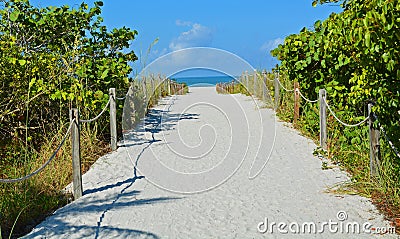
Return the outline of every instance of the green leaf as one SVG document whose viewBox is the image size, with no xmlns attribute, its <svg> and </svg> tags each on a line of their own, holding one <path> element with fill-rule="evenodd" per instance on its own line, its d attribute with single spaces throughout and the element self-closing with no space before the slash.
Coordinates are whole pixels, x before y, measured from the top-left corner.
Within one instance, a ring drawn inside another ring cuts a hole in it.
<svg viewBox="0 0 400 239">
<path fill-rule="evenodd" d="M 312 6 L 315 7 L 316 7 L 317 3 L 318 5 L 318 0 L 314 0 L 312 3 Z"/>
<path fill-rule="evenodd" d="M 100 78 L 103 79 L 105 79 L 107 76 L 109 71 L 107 68 L 102 74 Z"/>
<path fill-rule="evenodd" d="M 24 66 L 26 64 L 26 60 L 18 60 L 19 64 L 22 66 Z"/>
<path fill-rule="evenodd" d="M 15 22 L 18 18 L 20 14 L 20 11 L 18 10 L 13 10 L 15 11 L 11 12 L 10 17 L 10 21 Z"/>
<path fill-rule="evenodd" d="M 103 2 L 101 1 L 96 1 L 95 4 L 95 6 L 101 6 L 99 7 L 103 6 Z"/>
<path fill-rule="evenodd" d="M 325 59 L 321 61 L 321 66 L 324 68 L 326 68 L 326 63 Z"/>
<path fill-rule="evenodd" d="M 369 48 L 371 44 L 371 36 L 369 31 L 367 31 L 365 35 L 365 43 L 367 47 L 368 48 Z"/>
<path fill-rule="evenodd" d="M 10 63 L 15 64 L 16 64 L 17 60 L 16 58 L 9 58 Z"/>
<path fill-rule="evenodd" d="M 383 58 L 385 63 L 387 63 L 389 59 L 389 54 L 388 53 L 384 53 L 382 56 L 382 58 Z"/>
<path fill-rule="evenodd" d="M 32 87 L 36 82 L 36 78 L 32 78 L 29 84 L 29 87 Z"/>
</svg>

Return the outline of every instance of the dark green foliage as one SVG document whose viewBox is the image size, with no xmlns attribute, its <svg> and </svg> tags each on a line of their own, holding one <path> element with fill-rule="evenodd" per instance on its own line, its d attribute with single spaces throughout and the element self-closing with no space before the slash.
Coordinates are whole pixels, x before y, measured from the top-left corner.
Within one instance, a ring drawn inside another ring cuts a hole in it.
<svg viewBox="0 0 400 239">
<path fill-rule="evenodd" d="M 304 28 L 299 34 L 293 34 L 286 38 L 284 44 L 270 52 L 282 62 L 279 68 L 282 75 L 287 75 L 290 81 L 299 81 L 301 92 L 310 99 L 317 99 L 319 89 L 323 88 L 327 90 L 328 102 L 341 120 L 350 123 L 357 123 L 367 116 L 367 106 L 369 102 L 374 104 L 373 110 L 378 117 L 381 124 L 397 148 L 400 148 L 400 70 L 399 66 L 400 62 L 400 2 L 393 0 L 348 0 L 341 3 L 344 9 L 340 14 L 332 13 L 328 19 L 315 22 L 313 30 Z M 400 212 L 399 196 L 400 192 L 400 159 L 396 157 L 385 139 L 381 138 L 382 163 L 379 178 L 373 180 L 369 176 L 369 156 L 368 127 L 347 128 L 339 124 L 331 115 L 328 119 L 328 153 L 332 160 L 350 172 L 353 177 L 352 181 L 360 193 L 367 195 L 378 193 L 378 198 L 385 198 L 383 205 L 391 210 L 386 210 L 388 217 Z M 318 139 L 318 126 L 314 108 L 308 106 L 302 106 L 302 114 L 300 126 L 305 132 L 315 132 L 313 139 Z M 338 1 L 332 0 L 315 0 L 313 4 Z M 287 109 L 282 106 L 281 115 L 291 111 L 291 106 Z"/>
<path fill-rule="evenodd" d="M 49 156 L 61 139 L 60 135 L 64 135 L 69 119 L 69 109 L 75 107 L 80 109 L 82 119 L 87 119 L 97 115 L 108 101 L 108 88 L 116 88 L 123 97 L 132 81 L 129 77 L 132 70 L 129 63 L 137 59 L 135 53 L 129 49 L 131 43 L 135 38 L 137 32 L 126 27 L 110 30 L 102 24 L 101 11 L 102 1 L 95 2 L 93 9 L 84 3 L 74 9 L 68 6 L 40 8 L 31 5 L 28 0 L 0 0 L 0 178 L 15 178 L 26 174 L 38 168 Z M 16 184 L 0 184 L 0 225 L 3 236 L 8 234 L 14 222 L 18 218 L 14 232 L 24 232 L 36 223 L 32 218 L 41 218 L 67 201 L 60 190 L 70 182 L 69 147 L 67 142 L 56 159 L 43 173 L 28 181 Z M 106 150 L 101 140 L 107 138 L 109 129 L 108 117 L 102 117 L 96 122 L 82 126 L 82 141 L 86 145 L 82 153 L 84 170 L 89 164 L 88 157 L 91 162 Z M 122 113 L 120 101 L 118 114 L 120 119 Z M 20 218 L 16 216 L 21 212 Z"/>
</svg>

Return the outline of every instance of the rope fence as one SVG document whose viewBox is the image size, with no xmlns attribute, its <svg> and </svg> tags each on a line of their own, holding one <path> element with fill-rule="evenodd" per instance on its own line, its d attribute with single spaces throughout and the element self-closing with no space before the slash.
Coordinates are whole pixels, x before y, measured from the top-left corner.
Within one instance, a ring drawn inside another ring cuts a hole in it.
<svg viewBox="0 0 400 239">
<path fill-rule="evenodd" d="M 279 78 L 276 78 L 277 83 L 278 82 L 282 89 L 283 89 L 287 92 L 293 92 L 296 90 L 294 89 L 290 89 L 290 90 L 284 87 L 284 85 L 280 82 Z"/>
<path fill-rule="evenodd" d="M 345 123 L 337 117 L 333 110 L 331 108 L 329 104 L 327 103 L 325 98 L 323 98 L 324 102 L 324 103 L 327 107 L 332 115 L 338 122 L 347 127 L 357 127 L 367 122 L 370 118 L 369 116 L 365 118 L 365 119 L 360 122 L 356 124 L 349 124 Z"/>
<path fill-rule="evenodd" d="M 288 93 L 293 93 L 294 101 L 294 113 L 293 122 L 295 125 L 300 116 L 300 98 L 311 104 L 319 102 L 319 105 L 320 145 L 322 149 L 327 150 L 327 112 L 328 110 L 335 120 L 345 127 L 358 127 L 368 122 L 369 132 L 370 154 L 370 170 L 371 176 L 376 176 L 378 173 L 380 162 L 380 132 L 382 132 L 384 137 L 397 157 L 400 158 L 400 151 L 395 146 L 388 136 L 387 133 L 378 121 L 379 126 L 377 129 L 375 122 L 378 119 L 372 110 L 372 104 L 368 104 L 368 116 L 358 123 L 353 124 L 347 123 L 340 119 L 329 104 L 328 105 L 326 90 L 324 89 L 320 89 L 318 99 L 314 100 L 309 99 L 302 93 L 298 82 L 294 82 L 293 89 L 289 89 L 283 85 L 279 78 L 279 74 L 275 74 L 275 79 L 270 79 L 265 72 L 261 73 L 265 76 L 262 81 L 262 84 L 265 89 L 267 82 L 274 82 L 275 96 L 274 94 L 275 106 L 276 111 L 280 106 L 280 89 L 282 89 Z M 257 89 L 254 88 L 258 85 L 255 81 L 257 80 L 257 73 L 255 72 L 253 77 L 249 77 L 249 74 L 245 71 L 240 78 L 240 82 L 247 90 L 251 94 L 256 95 Z M 217 92 L 226 93 L 230 93 L 235 85 L 232 83 L 221 83 L 217 85 Z M 253 78 L 255 82 L 250 82 L 251 78 Z M 263 100 L 268 97 L 263 96 Z"/>
<path fill-rule="evenodd" d="M 82 123 L 90 123 L 95 121 L 99 119 L 104 113 L 107 109 L 110 104 L 110 98 L 107 103 L 100 113 L 95 117 L 91 119 L 87 120 L 81 120 L 80 118 L 79 122 Z"/>
<path fill-rule="evenodd" d="M 43 169 L 47 167 L 55 157 L 61 148 L 64 144 L 68 136 L 71 131 L 72 125 L 75 121 L 75 120 L 71 122 L 67 131 L 64 135 L 64 136 L 61 142 L 58 146 L 57 148 L 48 160 L 39 168 L 33 172 L 23 177 L 18 178 L 14 179 L 0 179 L 0 183 L 15 183 L 19 182 L 24 181 L 36 175 L 42 171 Z"/>
<path fill-rule="evenodd" d="M 125 100 L 127 96 L 121 97 L 116 97 L 116 92 L 115 88 L 109 88 L 109 99 L 108 101 L 100 113 L 92 119 L 84 120 L 80 119 L 80 114 L 78 108 L 72 108 L 70 111 L 70 124 L 68 129 L 57 148 L 46 162 L 39 168 L 33 172 L 23 177 L 12 179 L 0 179 L 0 183 L 15 183 L 23 181 L 33 177 L 45 169 L 52 161 L 65 143 L 68 135 L 71 135 L 72 161 L 73 173 L 73 194 L 75 199 L 77 199 L 83 195 L 80 150 L 80 124 L 93 122 L 99 119 L 107 110 L 109 107 L 110 115 L 110 130 L 111 140 L 110 144 L 113 151 L 117 149 L 117 126 L 116 117 L 117 111 L 116 104 L 116 100 Z M 146 88 L 150 85 L 146 82 L 150 79 L 145 77 L 140 82 L 144 87 L 142 88 L 145 99 L 149 90 L 157 97 L 161 98 L 164 96 L 175 94 L 184 94 L 185 84 L 177 83 L 168 79 L 163 79 L 160 75 L 158 80 L 152 76 L 151 78 L 150 89 Z M 161 86 L 162 83 L 165 86 L 157 90 L 155 86 L 157 80 Z"/>
<path fill-rule="evenodd" d="M 126 99 L 126 95 L 123 97 L 116 97 L 116 100 L 125 100 Z"/>
<path fill-rule="evenodd" d="M 399 151 L 395 146 L 387 134 L 386 130 L 383 127 L 379 121 L 378 117 L 374 114 L 373 115 L 373 116 L 378 122 L 379 127 L 385 138 L 391 148 L 396 156 L 400 159 L 400 153 Z"/>
<path fill-rule="evenodd" d="M 319 99 L 313 100 L 311 100 L 305 97 L 297 87 L 296 89 L 296 93 L 297 91 L 299 95 L 306 101 L 310 103 L 315 103 L 319 101 Z"/>
<path fill-rule="evenodd" d="M 395 155 L 400 159 L 400 154 L 398 150 L 390 139 L 387 135 L 386 131 L 385 130 L 381 125 L 380 128 L 383 133 L 386 140 L 392 149 Z"/>
</svg>

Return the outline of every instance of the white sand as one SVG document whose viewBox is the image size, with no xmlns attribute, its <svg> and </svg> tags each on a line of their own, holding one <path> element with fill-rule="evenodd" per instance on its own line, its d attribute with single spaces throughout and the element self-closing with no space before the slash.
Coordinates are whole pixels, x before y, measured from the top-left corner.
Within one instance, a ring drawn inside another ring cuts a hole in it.
<svg viewBox="0 0 400 239">
<path fill-rule="evenodd" d="M 336 215 L 340 211 L 345 211 L 349 218 L 343 222 L 369 223 L 376 227 L 388 225 L 368 199 L 358 196 L 342 196 L 325 193 L 326 188 L 347 180 L 346 174 L 337 169 L 321 170 L 321 160 L 311 154 L 317 145 L 283 123 L 275 121 L 274 112 L 268 109 L 258 109 L 250 97 L 239 95 L 217 95 L 214 88 L 192 88 L 189 95 L 166 98 L 155 110 L 163 110 L 161 124 L 158 117 L 151 117 L 144 126 L 153 132 L 138 130 L 125 140 L 126 147 L 121 147 L 115 152 L 100 158 L 83 177 L 85 194 L 82 198 L 60 209 L 31 232 L 26 238 L 299 238 L 398 238 L 394 235 L 342 234 L 330 233 L 327 227 L 324 234 L 280 234 L 275 226 L 274 233 L 269 232 L 262 234 L 257 231 L 258 224 L 268 218 L 269 223 L 274 222 L 296 223 L 313 222 L 319 225 L 324 222 L 339 222 Z M 137 163 L 136 176 L 134 167 Z M 266 161 L 266 167 L 261 171 Z"/>
</svg>

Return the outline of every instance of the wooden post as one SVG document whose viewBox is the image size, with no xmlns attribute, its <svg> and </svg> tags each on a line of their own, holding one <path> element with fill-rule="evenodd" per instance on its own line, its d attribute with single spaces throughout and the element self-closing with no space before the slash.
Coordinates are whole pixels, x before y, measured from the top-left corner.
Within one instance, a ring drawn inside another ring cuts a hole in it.
<svg viewBox="0 0 400 239">
<path fill-rule="evenodd" d="M 279 107 L 280 99 L 280 90 L 279 77 L 277 74 L 274 81 L 274 93 L 275 109 L 276 111 Z"/>
<path fill-rule="evenodd" d="M 142 85 L 144 97 L 146 100 L 147 102 L 147 91 L 146 80 L 145 76 L 142 76 Z"/>
<path fill-rule="evenodd" d="M 155 96 L 154 85 L 154 80 L 152 75 L 149 75 L 149 83 L 150 89 L 148 102 L 149 100 L 150 104 L 153 104 Z"/>
<path fill-rule="evenodd" d="M 156 81 L 154 75 L 151 75 L 151 85 L 152 89 L 151 90 L 151 94 L 154 99 L 156 99 L 157 96 L 156 89 L 157 91 L 156 86 Z"/>
<path fill-rule="evenodd" d="M 158 92 L 158 97 L 159 99 L 162 98 L 162 86 L 161 88 L 162 84 L 161 86 L 162 83 L 160 74 L 159 73 L 157 79 L 156 77 L 157 81 L 157 84 L 156 84 Z"/>
<path fill-rule="evenodd" d="M 375 127 L 374 124 L 375 120 L 376 120 L 372 111 L 372 104 L 368 104 L 369 124 L 370 147 L 370 174 L 371 178 L 374 177 L 378 176 L 380 164 L 380 130 Z"/>
<path fill-rule="evenodd" d="M 173 86 L 173 90 L 174 88 L 173 93 L 175 95 L 177 95 L 178 91 L 177 90 L 177 85 L 174 81 Z"/>
<path fill-rule="evenodd" d="M 168 95 L 171 95 L 171 84 L 170 79 L 167 79 L 168 91 Z"/>
<path fill-rule="evenodd" d="M 70 121 L 72 125 L 71 128 L 71 138 L 72 144 L 71 142 L 72 150 L 72 156 L 73 178 L 73 192 L 74 198 L 75 200 L 79 198 L 83 195 L 82 178 L 81 171 L 80 148 L 80 136 L 79 117 L 79 113 L 78 109 L 74 108 L 70 110 Z"/>
<path fill-rule="evenodd" d="M 111 148 L 113 151 L 117 149 L 117 132 L 116 113 L 116 93 L 115 88 L 110 88 L 109 90 L 110 108 L 110 126 L 111 144 Z"/>
<path fill-rule="evenodd" d="M 324 89 L 320 89 L 319 92 L 319 99 L 320 119 L 320 145 L 323 150 L 327 150 L 327 123 L 326 118 L 327 120 L 326 107 L 325 101 L 326 99 L 326 90 Z"/>
<path fill-rule="evenodd" d="M 257 81 L 258 79 L 257 72 L 255 69 L 254 74 L 253 80 L 254 78 L 253 87 L 253 93 L 256 98 L 257 96 Z"/>
<path fill-rule="evenodd" d="M 299 114 L 300 102 L 300 98 L 299 91 L 296 89 L 299 89 L 299 84 L 298 82 L 294 82 L 294 118 L 293 123 L 296 124 L 298 119 L 299 119 Z"/>
<path fill-rule="evenodd" d="M 167 80 L 163 79 L 162 80 L 164 87 L 164 92 L 163 96 L 166 96 L 164 95 L 168 94 L 168 84 Z"/>
<path fill-rule="evenodd" d="M 267 85 L 266 87 L 267 82 L 267 78 L 266 74 L 267 73 L 263 74 L 262 87 L 262 99 L 265 103 L 267 97 L 266 96 L 267 89 L 266 91 L 266 89 Z"/>
</svg>

